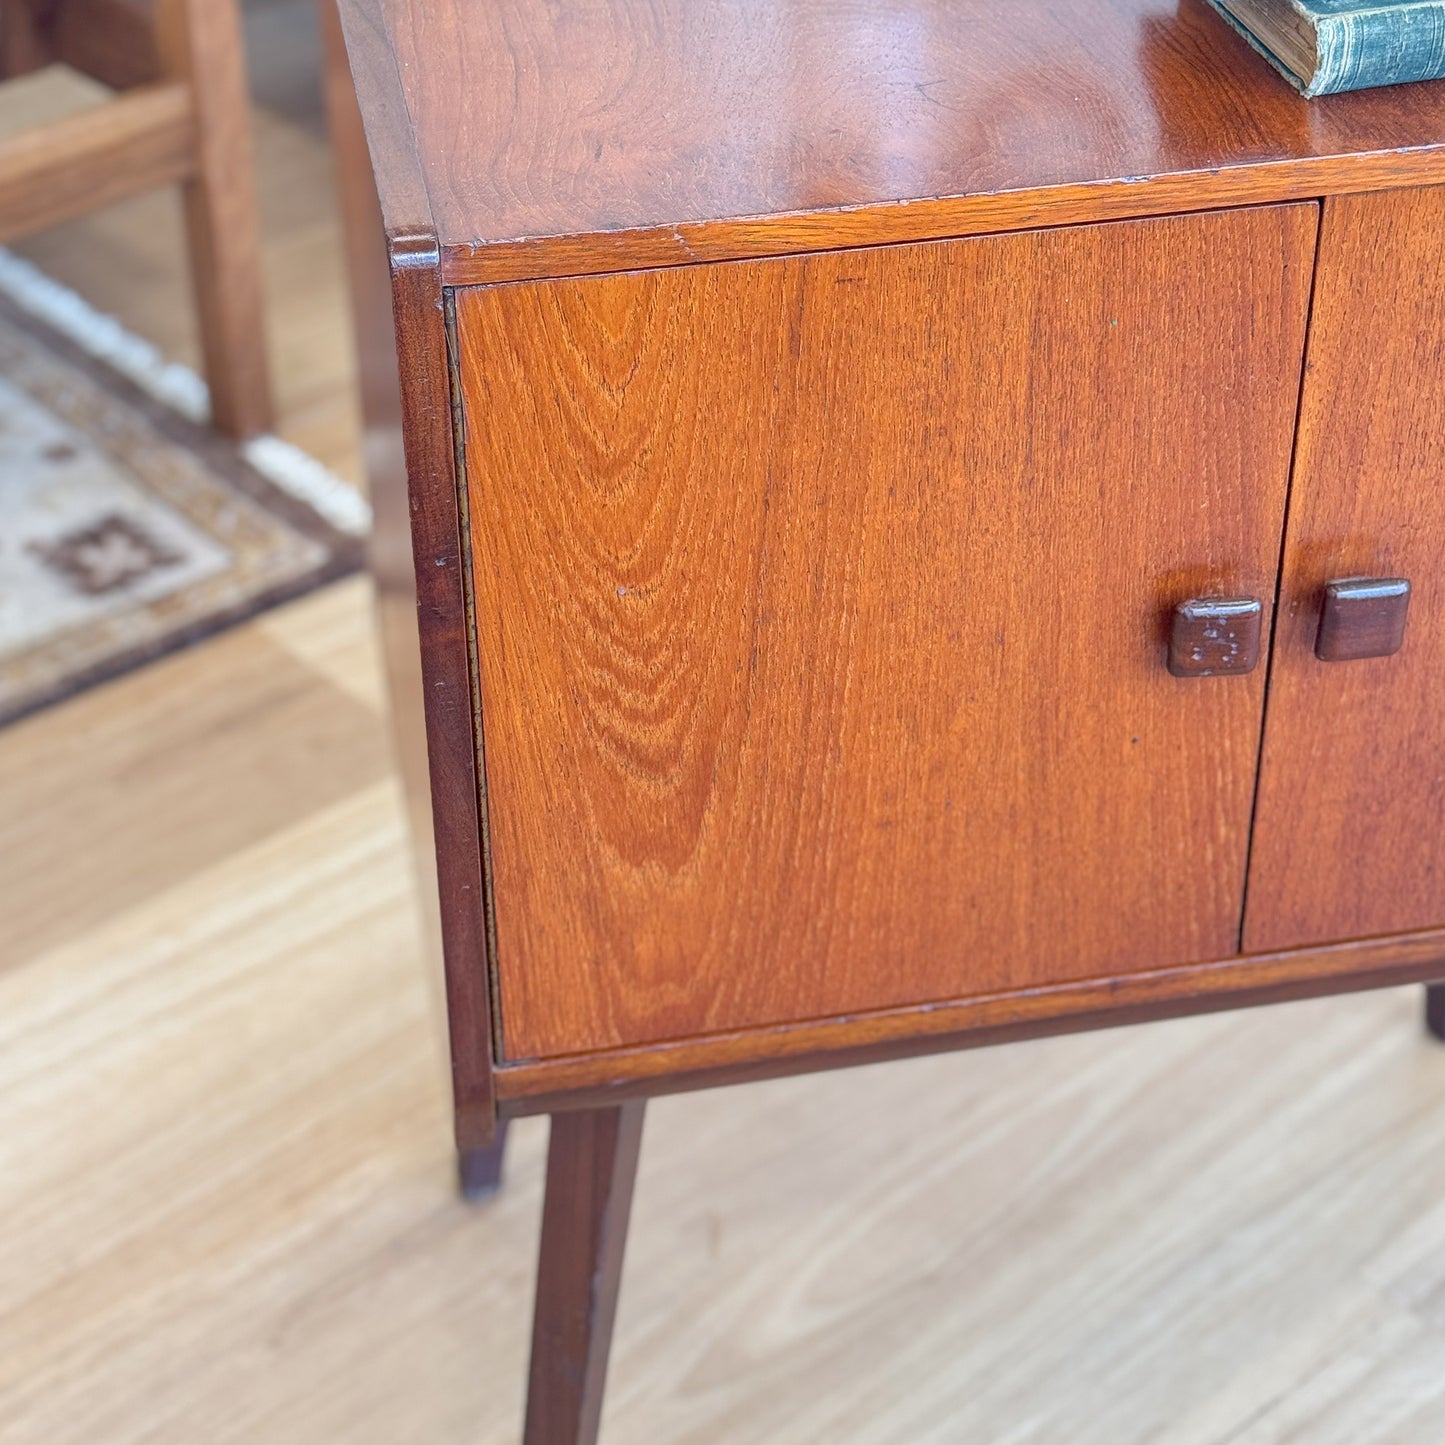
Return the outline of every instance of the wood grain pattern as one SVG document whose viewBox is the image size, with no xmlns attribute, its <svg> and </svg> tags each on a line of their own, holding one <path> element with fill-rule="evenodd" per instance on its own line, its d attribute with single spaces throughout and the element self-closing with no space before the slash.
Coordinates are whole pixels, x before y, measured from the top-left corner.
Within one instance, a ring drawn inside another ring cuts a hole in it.
<svg viewBox="0 0 1445 1445">
<path fill-rule="evenodd" d="M 1166 620 L 1178 600 L 1212 592 L 1272 597 L 1295 397 L 1289 378 L 1299 368 L 1316 208 L 1297 207 L 461 293 L 458 307 L 505 1054 L 516 1060 L 1228 956 L 1236 944 L 1264 677 L 1175 680 L 1165 669 Z"/>
<path fill-rule="evenodd" d="M 415 135 L 409 115 L 396 55 L 392 52 L 384 11 L 385 0 L 318 0 L 325 33 L 332 36 L 339 32 L 345 57 L 339 70 L 336 51 L 328 50 L 328 91 L 334 95 L 335 79 L 343 70 L 348 73 L 373 173 L 373 189 L 387 235 L 435 235 L 435 226 Z M 356 222 L 349 201 L 346 206 L 348 226 Z"/>
<path fill-rule="evenodd" d="M 593 234 L 498 241 L 484 246 L 456 245 L 442 253 L 442 274 L 447 285 L 467 286 L 729 260 L 1007 232 L 1149 216 L 1316 199 L 1320 196 L 1445 183 L 1445 149 L 1434 146 L 1337 158 L 1306 159 L 1170 175 L 927 200 L 842 210 L 694 223 Z"/>
<path fill-rule="evenodd" d="M 34 848 L 61 859 L 85 791 L 139 794 L 146 772 L 205 805 L 179 810 L 116 809 L 71 849 L 72 871 L 35 869 L 25 907 L 70 922 L 0 970 L 0 1256 L 6 1347 L 0 1354 L 0 1441 L 17 1445 L 518 1445 L 547 1136 L 542 1119 L 513 1126 L 506 1188 L 480 1208 L 455 1201 L 442 1060 L 430 1022 L 398 785 L 342 759 L 386 754 L 382 712 L 341 707 L 331 674 L 314 668 L 298 706 L 337 725 L 323 744 L 248 725 L 275 674 L 231 663 L 267 643 L 309 653 L 316 606 L 334 612 L 349 696 L 371 690 L 376 669 L 365 586 L 353 581 L 119 682 L 96 708 L 78 701 L 0 734 L 0 774 L 28 782 L 22 808 L 5 792 L 17 844 L 0 848 L 0 880 Z M 649 1102 L 602 1432 L 603 1445 L 969 1445 L 1031 1434 L 1036 1445 L 1214 1445 L 1230 1440 L 1326 1445 L 1438 1445 L 1445 1346 L 1445 1052 L 1423 1033 L 1418 990 L 1384 992 L 1051 1040 Z M 74 917 L 83 863 L 114 879 L 138 848 L 158 862 Z M 185 747 L 154 737 L 156 716 L 193 731 Z M 227 848 L 208 846 L 220 818 L 235 830 Z M 303 284 L 278 296 L 283 311 L 309 300 Z M 311 400 L 281 388 L 283 417 Z M 227 745 L 244 733 L 255 749 L 232 761 Z M 339 371 L 349 342 L 328 330 Z M 190 319 L 178 293 L 169 324 Z M 276 773 L 305 778 L 286 795 Z"/>
<path fill-rule="evenodd" d="M 193 141 L 194 114 L 189 86 L 177 83 L 144 87 L 119 98 L 5 139 L 0 145 L 0 243 L 7 243 L 147 190 L 185 180 L 194 174 L 196 163 Z"/>
<path fill-rule="evenodd" d="M 1269 703 L 1245 932 L 1248 950 L 1266 950 L 1440 925 L 1445 922 L 1445 726 L 1439 683 L 1445 672 L 1445 438 L 1445 189 L 1330 200 L 1326 205 Z M 1391 657 L 1327 663 L 1314 656 L 1324 585 L 1349 576 L 1406 577 L 1413 583 L 1404 649 Z"/>
<path fill-rule="evenodd" d="M 377 16 L 359 3 L 340 16 L 323 13 L 328 50 L 328 101 L 339 141 L 338 172 L 352 235 L 348 248 L 355 330 L 360 345 L 368 461 L 377 495 L 373 551 L 381 577 L 383 634 L 395 712 L 394 734 L 407 787 L 421 879 L 427 891 L 427 927 L 445 969 L 457 1143 L 463 1151 L 491 1145 L 497 1125 L 493 1092 L 488 921 L 483 872 L 483 806 L 477 763 L 479 750 L 456 473 L 445 307 L 434 236 L 409 131 L 390 124 L 402 104 L 394 61 L 384 45 Z M 346 70 L 369 96 L 373 122 L 366 132 Z M 363 139 L 369 142 L 374 172 L 369 176 Z M 391 327 L 384 292 L 389 271 Z"/>
<path fill-rule="evenodd" d="M 504 1118 L 595 1106 L 602 1102 L 745 1083 L 803 1072 L 904 1059 L 934 1052 L 975 1048 L 1203 1013 L 1281 1003 L 1325 994 L 1354 992 L 1438 979 L 1445 959 L 1445 930 L 1137 973 L 828 1019 L 498 1066 L 495 1085 Z"/>
<path fill-rule="evenodd" d="M 400 67 L 451 285 L 855 246 L 1314 196 L 1334 191 L 1445 180 L 1445 84 L 1402 87 L 1305 103 L 1201 0 L 925 0 L 901 8 L 890 0 L 792 0 L 786 5 L 739 5 L 733 0 L 574 0 L 562 10 L 544 0 L 383 0 L 388 36 Z"/>
<path fill-rule="evenodd" d="M 445 1100 L 417 944 L 399 787 L 377 770 L 386 753 L 366 588 L 357 578 L 0 735 L 4 970 L 0 970 L 0 1278 L 5 1282 L 0 1429 L 5 1445 L 517 1445 L 547 1131 L 542 1120 L 518 1121 L 503 1193 L 479 1210 L 454 1203 Z M 615 1445 L 941 1445 L 1023 1438 L 1041 1445 L 1438 1444 L 1445 1399 L 1445 1051 L 1425 1037 L 1412 988 L 803 1077 L 650 1103 L 602 1439 Z M 268 230 L 282 425 L 337 467 L 356 465 L 330 195 L 315 136 L 262 117 L 263 187 L 276 187 Z M 45 259 L 183 358 L 192 324 L 171 193 L 160 192 L 47 237 Z M 305 662 L 293 715 L 327 722 L 324 731 L 251 725 L 289 659 Z M 17 907 L 46 927 L 26 945 L 16 937 Z M 178 806 L 146 807 L 150 781 L 161 779 Z"/>
</svg>

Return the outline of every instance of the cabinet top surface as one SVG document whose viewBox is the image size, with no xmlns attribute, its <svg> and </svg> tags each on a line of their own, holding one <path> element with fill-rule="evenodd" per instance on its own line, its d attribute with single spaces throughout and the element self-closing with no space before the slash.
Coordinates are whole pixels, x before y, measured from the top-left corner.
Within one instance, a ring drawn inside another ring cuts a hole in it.
<svg viewBox="0 0 1445 1445">
<path fill-rule="evenodd" d="M 351 51 L 375 152 L 378 127 L 410 127 L 405 141 L 443 251 L 475 262 L 477 280 L 594 270 L 1039 223 L 1050 200 L 1089 188 L 1098 214 L 1128 214 L 1129 201 L 1098 202 L 1170 183 L 1167 195 L 1133 203 L 1135 213 L 1445 179 L 1445 81 L 1304 101 L 1201 0 L 480 0 L 344 0 Z M 589 256 L 569 263 L 559 242 L 588 238 Z M 846 213 L 862 209 L 882 228 L 861 232 Z M 813 237 L 785 235 L 796 217 L 809 217 Z M 359 45 L 381 54 L 382 63 L 357 62 Z M 928 218 L 909 222 L 896 214 L 922 205 Z M 488 253 L 514 258 L 489 275 Z M 842 217 L 841 234 L 817 235 Z M 396 105 L 377 96 L 392 86 Z"/>
</svg>

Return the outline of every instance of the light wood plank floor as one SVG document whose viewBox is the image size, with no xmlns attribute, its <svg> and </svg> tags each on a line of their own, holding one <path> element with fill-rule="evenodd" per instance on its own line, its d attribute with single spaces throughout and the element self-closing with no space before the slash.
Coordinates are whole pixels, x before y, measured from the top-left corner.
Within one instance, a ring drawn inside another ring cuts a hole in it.
<svg viewBox="0 0 1445 1445">
<path fill-rule="evenodd" d="M 517 1440 L 545 1123 L 516 1129 L 505 1194 L 480 1209 L 453 1200 L 438 1030 L 423 972 L 364 582 L 350 581 L 0 733 L 0 1440 L 7 1445 L 500 1445 Z M 1445 1052 L 1425 1041 L 1414 989 L 1048 1042 L 660 1102 L 650 1112 L 603 1439 L 613 1445 L 1095 1445 L 1438 1444 L 1445 1439 Z M 323 144 L 310 130 L 273 115 L 262 120 L 271 285 L 284 431 L 340 468 L 355 470 L 355 425 Z M 192 351 L 173 209 L 166 200 L 138 202 L 25 249 L 181 357 Z"/>
</svg>

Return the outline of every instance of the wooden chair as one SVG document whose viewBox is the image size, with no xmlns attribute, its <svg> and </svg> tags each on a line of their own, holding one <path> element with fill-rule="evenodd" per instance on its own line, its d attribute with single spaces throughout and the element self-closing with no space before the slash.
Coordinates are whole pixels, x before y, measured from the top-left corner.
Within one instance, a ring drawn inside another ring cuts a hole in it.
<svg viewBox="0 0 1445 1445">
<path fill-rule="evenodd" d="M 118 90 L 116 98 L 0 142 L 0 244 L 9 242 L 146 190 L 178 182 L 182 186 L 204 361 L 215 427 L 238 439 L 270 428 L 272 415 L 265 346 L 258 228 L 241 29 L 235 0 L 0 0 L 0 76 L 16 76 L 60 60 Z"/>
</svg>

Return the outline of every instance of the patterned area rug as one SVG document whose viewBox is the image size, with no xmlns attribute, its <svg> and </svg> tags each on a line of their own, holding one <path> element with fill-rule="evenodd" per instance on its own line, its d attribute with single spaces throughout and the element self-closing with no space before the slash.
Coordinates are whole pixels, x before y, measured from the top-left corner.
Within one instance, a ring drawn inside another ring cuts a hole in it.
<svg viewBox="0 0 1445 1445">
<path fill-rule="evenodd" d="M 239 621 L 357 568 L 363 559 L 368 510 L 357 492 L 311 459 L 271 437 L 237 448 L 205 428 L 205 387 L 193 373 L 162 363 L 151 348 L 15 257 L 0 251 L 0 724 Z"/>
</svg>

